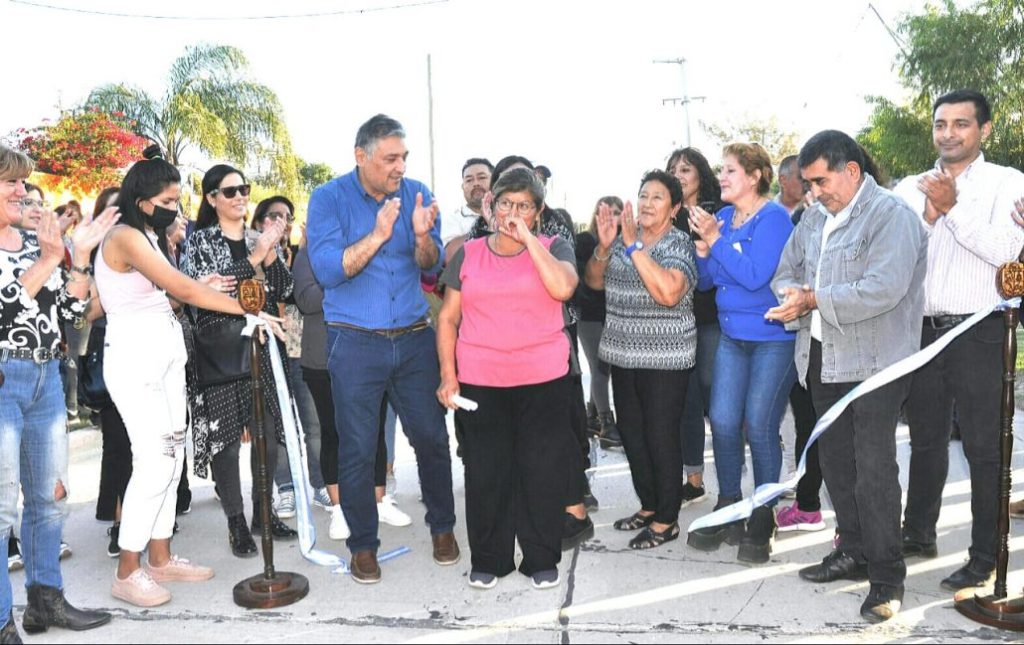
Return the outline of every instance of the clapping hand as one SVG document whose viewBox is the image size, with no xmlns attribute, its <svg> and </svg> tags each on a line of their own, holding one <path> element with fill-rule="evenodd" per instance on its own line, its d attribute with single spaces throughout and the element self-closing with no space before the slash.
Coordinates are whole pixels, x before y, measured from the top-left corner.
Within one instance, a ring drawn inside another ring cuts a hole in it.
<svg viewBox="0 0 1024 645">
<path fill-rule="evenodd" d="M 688 222 L 691 230 L 699 236 L 700 240 L 694 243 L 699 257 L 707 257 L 710 253 L 710 248 L 721 236 L 721 232 L 724 222 L 719 220 L 713 215 L 698 206 L 689 207 Z"/>
<path fill-rule="evenodd" d="M 923 175 L 918 183 L 918 189 L 925 194 L 927 200 L 934 207 L 932 223 L 936 220 L 950 211 L 957 203 L 956 179 L 946 170 L 934 170 Z"/>
<path fill-rule="evenodd" d="M 1022 199 L 1015 200 L 1015 208 L 1011 215 L 1015 222 L 1020 226 L 1024 227 L 1024 198 L 1020 198 Z"/>
<path fill-rule="evenodd" d="M 375 232 L 379 238 L 386 242 L 390 239 L 393 233 L 394 226 L 400 214 L 401 200 L 398 198 L 393 198 L 386 201 L 384 205 L 379 209 L 375 226 Z"/>
<path fill-rule="evenodd" d="M 599 245 L 604 252 L 602 255 L 606 255 L 619 233 L 619 221 L 613 213 L 611 207 L 606 203 L 602 202 L 598 207 L 597 222 L 598 229 L 597 233 Z"/>
<path fill-rule="evenodd" d="M 116 206 L 107 207 L 95 220 L 91 215 L 86 215 L 81 222 L 77 225 L 71 238 L 72 246 L 74 250 L 75 258 L 87 258 L 105 237 L 108 232 L 117 222 L 121 218 Z M 45 213 L 39 227 L 42 228 L 42 222 L 47 218 Z M 61 243 L 61 252 L 63 255 L 63 244 Z"/>
<path fill-rule="evenodd" d="M 626 201 L 620 218 L 622 242 L 626 247 L 631 246 L 636 242 L 638 233 L 638 226 L 636 216 L 634 215 L 633 206 L 630 201 Z"/>
<path fill-rule="evenodd" d="M 417 193 L 415 207 L 412 216 L 414 234 L 418 237 L 429 235 L 432 231 L 439 212 L 439 208 L 436 199 L 429 206 L 424 206 L 422 193 Z"/>
<path fill-rule="evenodd" d="M 786 287 L 779 291 L 784 298 L 782 304 L 767 311 L 765 315 L 766 319 L 789 323 L 817 308 L 813 291 L 810 286 L 805 284 L 801 287 Z"/>
<path fill-rule="evenodd" d="M 282 238 L 286 224 L 284 219 L 268 220 L 264 228 L 257 239 L 256 245 L 253 254 L 254 258 L 261 263 L 267 263 L 267 259 L 275 259 L 274 250 Z"/>
<path fill-rule="evenodd" d="M 492 192 L 488 191 L 482 199 L 481 209 L 482 215 L 489 229 L 493 231 L 497 229 L 496 221 L 494 221 L 493 204 L 494 196 Z"/>
</svg>

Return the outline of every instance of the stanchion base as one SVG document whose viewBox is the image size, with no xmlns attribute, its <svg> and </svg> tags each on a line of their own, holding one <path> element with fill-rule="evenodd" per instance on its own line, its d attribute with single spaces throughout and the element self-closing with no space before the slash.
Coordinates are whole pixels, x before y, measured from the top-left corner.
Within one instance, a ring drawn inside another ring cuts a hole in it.
<svg viewBox="0 0 1024 645">
<path fill-rule="evenodd" d="M 1024 597 L 1019 596 L 1000 599 L 991 594 L 991 588 L 980 592 L 976 590 L 965 590 L 955 595 L 955 608 L 964 616 L 976 622 L 1001 629 L 1013 631 L 1024 631 Z"/>
<path fill-rule="evenodd" d="M 234 588 L 233 593 L 234 602 L 239 606 L 252 609 L 268 609 L 291 605 L 305 598 L 309 591 L 308 579 L 301 574 L 286 572 L 276 572 L 275 577 L 269 579 L 261 574 L 239 582 Z"/>
</svg>

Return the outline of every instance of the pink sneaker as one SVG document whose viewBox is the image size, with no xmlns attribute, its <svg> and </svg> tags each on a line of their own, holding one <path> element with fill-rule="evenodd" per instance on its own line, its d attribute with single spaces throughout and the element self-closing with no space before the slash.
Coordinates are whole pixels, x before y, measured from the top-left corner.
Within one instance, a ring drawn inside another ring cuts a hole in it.
<svg viewBox="0 0 1024 645">
<path fill-rule="evenodd" d="M 126 579 L 122 580 L 118 578 L 116 571 L 111 591 L 112 596 L 127 603 L 140 607 L 153 607 L 165 604 L 171 600 L 171 593 L 158 585 L 144 568 L 139 568 Z"/>
<path fill-rule="evenodd" d="M 212 568 L 199 566 L 177 556 L 171 556 L 170 562 L 162 567 L 155 567 L 147 564 L 146 568 L 153 580 L 159 583 L 170 582 L 200 582 L 210 580 L 215 576 Z"/>
<path fill-rule="evenodd" d="M 805 512 L 799 509 L 797 503 L 791 506 L 777 511 L 777 516 L 778 532 L 807 531 L 817 531 L 824 530 L 826 526 L 823 520 L 820 512 Z"/>
</svg>

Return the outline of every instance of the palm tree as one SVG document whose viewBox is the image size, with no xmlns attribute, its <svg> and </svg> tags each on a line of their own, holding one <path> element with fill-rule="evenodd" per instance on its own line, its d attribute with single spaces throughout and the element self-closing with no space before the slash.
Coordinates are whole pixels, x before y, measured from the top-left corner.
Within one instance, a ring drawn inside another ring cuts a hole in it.
<svg viewBox="0 0 1024 645">
<path fill-rule="evenodd" d="M 275 93 L 269 88 L 247 78 L 248 62 L 242 50 L 230 46 L 202 44 L 186 48 L 185 53 L 171 64 L 166 93 L 158 100 L 135 86 L 112 84 L 94 88 L 85 104 L 110 112 L 120 111 L 136 122 L 136 132 L 155 141 L 167 152 L 168 161 L 176 166 L 182 165 L 182 153 L 191 146 L 211 158 L 227 159 L 244 167 L 257 155 L 268 152 L 272 160 L 272 176 L 278 178 L 284 188 L 293 189 L 299 186 L 298 172 L 287 129 L 281 117 L 282 109 Z"/>
</svg>

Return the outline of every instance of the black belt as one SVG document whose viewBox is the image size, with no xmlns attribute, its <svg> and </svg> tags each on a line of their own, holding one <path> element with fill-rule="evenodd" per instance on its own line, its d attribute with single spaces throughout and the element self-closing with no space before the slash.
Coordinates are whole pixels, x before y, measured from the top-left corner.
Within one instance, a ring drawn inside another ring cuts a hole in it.
<svg viewBox="0 0 1024 645">
<path fill-rule="evenodd" d="M 941 330 L 951 328 L 956 326 L 971 318 L 973 314 L 966 314 L 962 315 L 948 315 L 924 316 L 924 326 L 937 330 Z M 1003 311 L 996 311 L 985 317 L 985 319 L 996 318 L 1002 319 L 1003 315 Z"/>
<path fill-rule="evenodd" d="M 429 327 L 429 322 L 425 320 L 421 320 L 409 326 L 400 328 L 390 329 L 369 329 L 338 322 L 327 322 L 328 326 L 341 328 L 378 335 L 387 338 L 392 339 L 410 333 L 422 330 Z"/>
<path fill-rule="evenodd" d="M 25 348 L 21 349 L 0 349 L 0 362 L 6 362 L 12 360 L 30 360 L 40 365 L 44 364 L 52 360 L 63 360 L 68 355 L 58 350 L 52 350 L 44 348 L 38 348 L 32 349 Z"/>
</svg>

